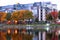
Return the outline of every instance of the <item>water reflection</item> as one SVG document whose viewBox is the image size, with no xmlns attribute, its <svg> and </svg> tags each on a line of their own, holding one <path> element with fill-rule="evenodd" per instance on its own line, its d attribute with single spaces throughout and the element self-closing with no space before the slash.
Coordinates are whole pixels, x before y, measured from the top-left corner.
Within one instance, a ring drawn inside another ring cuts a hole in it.
<svg viewBox="0 0 60 40">
<path fill-rule="evenodd" d="M 35 30 L 33 31 L 33 30 L 26 30 L 26 29 L 21 29 L 21 30 L 18 30 L 18 29 L 7 29 L 4 31 L 1 30 L 2 33 L 1 33 L 2 34 L 0 38 L 1 38 L 1 40 L 2 40 L 2 38 L 3 38 L 3 40 L 39 40 L 39 31 L 37 31 Z M 41 38 L 43 40 L 42 38 L 45 31 L 44 32 L 40 31 L 42 34 L 41 36 L 42 36 Z M 44 37 L 46 37 L 44 36 Z M 4 34 L 4 35 L 3 34 Z M 3 37 L 2 36 L 3 36 Z M 1 37 L 2 37 L 2 38 Z"/>
</svg>

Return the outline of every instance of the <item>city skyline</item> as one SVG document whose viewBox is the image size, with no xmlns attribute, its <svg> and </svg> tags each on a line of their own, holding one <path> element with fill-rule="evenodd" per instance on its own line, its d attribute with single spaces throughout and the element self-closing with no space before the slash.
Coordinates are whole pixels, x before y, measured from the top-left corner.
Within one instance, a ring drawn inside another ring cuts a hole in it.
<svg viewBox="0 0 60 40">
<path fill-rule="evenodd" d="M 5 1 L 4 0 L 0 0 L 0 6 L 12 5 L 17 3 L 20 3 L 20 4 L 28 4 L 28 3 L 34 3 L 34 2 L 50 2 L 54 4 L 57 4 L 57 9 L 60 10 L 59 4 L 60 4 L 59 2 L 59 0 L 56 1 L 55 0 L 39 0 L 37 1 L 37 0 L 5 0 Z M 4 1 L 4 2 L 3 1 Z"/>
</svg>

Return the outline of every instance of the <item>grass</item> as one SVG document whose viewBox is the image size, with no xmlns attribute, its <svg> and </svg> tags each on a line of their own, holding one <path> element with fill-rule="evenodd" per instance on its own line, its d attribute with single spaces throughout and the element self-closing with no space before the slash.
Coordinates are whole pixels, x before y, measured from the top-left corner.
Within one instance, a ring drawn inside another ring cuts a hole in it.
<svg viewBox="0 0 60 40">
<path fill-rule="evenodd" d="M 25 26 L 29 25 L 34 26 L 46 26 L 46 24 L 3 24 L 6 26 Z M 50 24 L 50 26 L 60 26 L 60 24 Z"/>
<path fill-rule="evenodd" d="M 49 26 L 60 26 L 60 24 L 52 24 Z"/>
</svg>

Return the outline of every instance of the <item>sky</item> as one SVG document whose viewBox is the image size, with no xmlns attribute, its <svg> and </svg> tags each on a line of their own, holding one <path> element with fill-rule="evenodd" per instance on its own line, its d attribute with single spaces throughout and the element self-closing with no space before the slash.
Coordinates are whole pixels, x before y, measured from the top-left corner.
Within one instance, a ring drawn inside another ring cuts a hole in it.
<svg viewBox="0 0 60 40">
<path fill-rule="evenodd" d="M 60 10 L 60 0 L 0 0 L 0 6 L 12 5 L 17 3 L 24 4 L 32 3 L 37 2 L 49 2 L 49 1 L 54 4 L 57 4 L 57 9 Z"/>
</svg>

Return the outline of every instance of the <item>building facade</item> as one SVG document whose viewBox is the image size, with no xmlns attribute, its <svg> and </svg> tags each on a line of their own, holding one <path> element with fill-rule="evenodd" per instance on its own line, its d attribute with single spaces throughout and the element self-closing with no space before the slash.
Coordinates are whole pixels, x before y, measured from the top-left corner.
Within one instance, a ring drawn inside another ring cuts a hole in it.
<svg viewBox="0 0 60 40">
<path fill-rule="evenodd" d="M 38 20 L 41 21 L 46 21 L 46 19 L 45 15 L 48 13 L 52 12 L 53 10 L 57 10 L 57 5 L 55 4 L 50 3 L 52 2 L 37 2 L 33 4 L 33 8 L 34 8 L 36 9 L 33 9 L 37 11 L 35 12 L 37 15 Z"/>
</svg>

